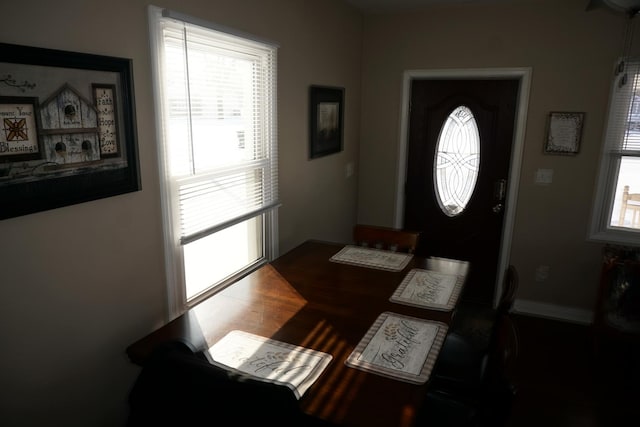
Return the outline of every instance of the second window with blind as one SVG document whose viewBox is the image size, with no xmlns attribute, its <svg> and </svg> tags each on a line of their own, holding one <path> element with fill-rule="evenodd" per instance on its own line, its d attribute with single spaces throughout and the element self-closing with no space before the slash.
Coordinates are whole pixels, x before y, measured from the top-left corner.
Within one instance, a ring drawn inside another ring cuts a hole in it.
<svg viewBox="0 0 640 427">
<path fill-rule="evenodd" d="M 591 236 L 594 240 L 627 245 L 640 245 L 640 59 L 625 58 L 615 68 L 612 84 L 609 109 L 604 141 L 596 196 L 591 225 Z"/>
<path fill-rule="evenodd" d="M 171 314 L 175 316 L 186 308 L 270 260 L 277 252 L 277 208 L 278 204 L 276 110 L 276 58 L 277 48 L 274 44 L 231 32 L 218 26 L 170 11 L 150 6 L 149 14 L 154 63 L 155 98 L 163 195 L 166 264 L 170 293 Z"/>
</svg>

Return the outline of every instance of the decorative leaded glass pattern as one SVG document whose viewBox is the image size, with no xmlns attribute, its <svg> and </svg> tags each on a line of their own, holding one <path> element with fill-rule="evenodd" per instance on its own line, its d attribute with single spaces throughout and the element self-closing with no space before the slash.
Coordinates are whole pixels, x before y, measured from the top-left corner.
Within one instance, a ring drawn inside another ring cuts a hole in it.
<svg viewBox="0 0 640 427">
<path fill-rule="evenodd" d="M 467 107 L 462 105 L 455 108 L 448 116 L 442 127 L 438 138 L 434 171 L 434 177 L 437 199 L 442 210 L 447 216 L 452 217 L 460 214 L 466 207 L 473 193 L 477 179 L 480 161 L 480 139 L 477 124 L 472 111 Z"/>
</svg>

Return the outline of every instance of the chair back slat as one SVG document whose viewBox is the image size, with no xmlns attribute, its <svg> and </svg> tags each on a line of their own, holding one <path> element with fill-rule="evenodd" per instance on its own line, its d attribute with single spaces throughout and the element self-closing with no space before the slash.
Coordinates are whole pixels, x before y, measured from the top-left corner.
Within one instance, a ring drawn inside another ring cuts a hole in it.
<svg viewBox="0 0 640 427">
<path fill-rule="evenodd" d="M 623 189 L 622 201 L 620 210 L 619 219 L 618 225 L 625 226 L 626 221 L 626 217 L 627 211 L 630 211 L 632 215 L 631 216 L 630 227 L 635 228 L 640 227 L 640 193 L 630 193 L 630 187 L 626 184 Z"/>
<path fill-rule="evenodd" d="M 401 252 L 414 253 L 418 245 L 420 236 L 420 232 L 399 229 L 387 227 L 369 225 L 361 224 L 357 224 L 354 228 L 353 238 L 356 245 Z"/>
</svg>

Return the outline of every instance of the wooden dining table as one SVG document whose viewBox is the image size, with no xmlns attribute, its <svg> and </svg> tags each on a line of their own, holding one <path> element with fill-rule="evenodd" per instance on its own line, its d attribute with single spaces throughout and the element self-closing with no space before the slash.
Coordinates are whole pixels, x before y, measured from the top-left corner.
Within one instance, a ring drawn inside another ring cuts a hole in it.
<svg viewBox="0 0 640 427">
<path fill-rule="evenodd" d="M 400 271 L 389 271 L 331 261 L 331 257 L 346 246 L 342 244 L 310 240 L 303 243 L 196 305 L 177 318 L 129 346 L 126 351 L 131 362 L 143 366 L 158 344 L 175 339 L 186 341 L 198 350 L 205 351 L 231 331 L 238 330 L 332 355 L 331 361 L 319 377 L 299 400 L 300 408 L 308 415 L 341 426 L 363 427 L 380 426 L 415 426 L 417 414 L 428 390 L 429 381 L 417 384 L 388 377 L 348 366 L 345 362 L 378 317 L 385 312 L 450 324 L 454 310 L 431 309 L 392 302 L 390 298 L 410 270 L 431 267 L 429 259 L 416 256 Z M 459 262 L 460 274 L 466 272 L 467 263 Z"/>
</svg>

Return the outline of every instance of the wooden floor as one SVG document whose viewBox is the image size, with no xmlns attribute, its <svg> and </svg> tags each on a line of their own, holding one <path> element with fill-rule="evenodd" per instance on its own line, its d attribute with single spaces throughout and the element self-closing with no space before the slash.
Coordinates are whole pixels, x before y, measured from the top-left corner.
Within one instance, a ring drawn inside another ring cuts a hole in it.
<svg viewBox="0 0 640 427">
<path fill-rule="evenodd" d="M 627 345 L 608 346 L 609 350 L 597 358 L 595 354 L 591 326 L 582 325 L 528 316 L 514 315 L 519 338 L 519 353 L 515 365 L 509 372 L 517 391 L 507 427 L 551 427 L 640 426 L 640 352 Z"/>
</svg>

